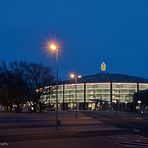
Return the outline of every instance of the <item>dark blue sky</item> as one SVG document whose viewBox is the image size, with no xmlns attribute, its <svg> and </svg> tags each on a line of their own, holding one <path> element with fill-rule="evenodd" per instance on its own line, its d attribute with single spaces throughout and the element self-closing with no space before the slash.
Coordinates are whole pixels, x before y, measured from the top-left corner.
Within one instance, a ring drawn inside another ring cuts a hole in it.
<svg viewBox="0 0 148 148">
<path fill-rule="evenodd" d="M 92 74 L 100 72 L 100 65 L 103 60 L 107 63 L 107 71 L 111 73 L 122 73 L 132 75 L 140 76 L 148 78 L 148 4 L 148 0 L 0 0 L 0 60 L 4 60 L 8 61 L 15 60 L 23 60 L 41 63 L 48 65 L 55 70 L 55 57 L 46 53 L 43 47 L 47 39 L 55 36 L 63 42 L 63 48 L 60 57 L 59 74 L 60 78 L 67 78 L 70 71 L 74 71 L 80 74 L 85 75 Z"/>
</svg>

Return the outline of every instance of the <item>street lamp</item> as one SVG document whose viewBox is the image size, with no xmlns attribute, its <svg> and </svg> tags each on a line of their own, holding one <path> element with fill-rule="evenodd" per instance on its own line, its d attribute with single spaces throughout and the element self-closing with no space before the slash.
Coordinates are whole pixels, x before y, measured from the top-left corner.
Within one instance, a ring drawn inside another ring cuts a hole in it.
<svg viewBox="0 0 148 148">
<path fill-rule="evenodd" d="M 53 51 L 51 52 L 56 52 L 56 131 L 58 129 L 58 125 L 61 123 L 59 123 L 60 121 L 58 119 L 58 72 L 59 58 L 59 45 L 56 41 L 52 41 L 48 43 L 47 46 L 48 50 Z"/>
<path fill-rule="evenodd" d="M 77 75 L 77 74 L 72 73 L 71 72 L 70 77 L 75 80 L 75 94 L 76 106 L 76 110 L 75 115 L 77 118 L 78 114 L 78 105 L 77 92 L 77 85 L 78 79 L 82 77 L 81 75 Z"/>
<path fill-rule="evenodd" d="M 116 117 L 118 114 L 118 106 L 119 100 L 117 99 L 115 100 L 116 108 Z"/>
<path fill-rule="evenodd" d="M 141 107 L 140 103 L 141 105 L 141 101 L 139 100 L 137 101 L 139 105 L 139 113 L 141 108 Z"/>
<path fill-rule="evenodd" d="M 40 107 L 39 111 L 42 112 L 42 103 L 40 99 L 40 97 L 42 93 L 42 89 L 40 88 L 41 89 L 36 89 L 37 99 L 38 104 L 39 102 L 39 107 Z"/>
<path fill-rule="evenodd" d="M 125 101 L 125 111 L 127 111 L 127 103 L 129 102 Z"/>
</svg>

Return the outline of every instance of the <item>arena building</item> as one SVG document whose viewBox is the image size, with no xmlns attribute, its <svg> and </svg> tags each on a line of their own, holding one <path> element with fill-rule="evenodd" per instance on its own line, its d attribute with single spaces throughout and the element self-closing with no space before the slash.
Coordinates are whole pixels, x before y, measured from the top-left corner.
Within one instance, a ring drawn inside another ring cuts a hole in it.
<svg viewBox="0 0 148 148">
<path fill-rule="evenodd" d="M 77 83 L 72 79 L 64 81 L 59 83 L 58 88 L 58 108 L 61 109 L 75 109 L 77 105 L 79 110 L 80 109 L 88 109 L 92 110 L 104 107 L 109 107 L 114 104 L 119 103 L 119 102 L 125 104 L 133 102 L 133 94 L 142 90 L 148 89 L 148 79 L 132 76 L 121 74 L 99 73 L 100 74 L 91 75 L 82 77 L 77 79 Z M 41 97 L 43 99 L 41 100 L 46 100 L 46 103 L 50 104 L 51 106 L 55 107 L 56 103 L 56 93 L 55 86 L 53 85 L 51 86 L 45 87 Z"/>
</svg>

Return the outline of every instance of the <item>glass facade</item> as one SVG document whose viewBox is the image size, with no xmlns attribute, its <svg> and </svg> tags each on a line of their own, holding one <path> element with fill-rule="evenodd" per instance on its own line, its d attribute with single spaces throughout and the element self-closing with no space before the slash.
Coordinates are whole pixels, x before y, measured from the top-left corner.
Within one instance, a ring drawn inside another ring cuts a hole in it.
<svg viewBox="0 0 148 148">
<path fill-rule="evenodd" d="M 137 83 L 113 83 L 112 86 L 112 102 L 116 102 L 117 99 L 119 102 L 132 102 L 133 96 L 134 93 L 137 92 Z"/>
<path fill-rule="evenodd" d="M 144 83 L 140 83 L 139 86 L 139 90 L 144 90 L 148 89 L 148 84 Z"/>
<path fill-rule="evenodd" d="M 98 99 L 106 101 L 110 101 L 110 83 L 87 83 L 86 86 L 86 102 L 88 102 L 92 101 L 96 99 Z"/>
<path fill-rule="evenodd" d="M 64 103 L 68 103 L 68 107 L 71 108 L 72 108 L 76 107 L 76 103 L 79 102 L 79 103 L 84 102 L 84 84 L 66 84 L 62 87 L 64 87 Z"/>
<path fill-rule="evenodd" d="M 77 102 L 79 103 L 77 104 L 82 104 L 86 103 L 88 107 L 92 109 L 96 107 L 95 105 L 100 101 L 110 104 L 112 100 L 112 102 L 116 102 L 117 100 L 122 103 L 128 102 L 132 102 L 133 98 L 133 94 L 139 90 L 143 90 L 148 89 L 148 84 L 144 83 L 138 83 L 140 84 L 134 83 L 80 83 L 76 84 L 63 84 L 58 86 L 58 103 L 60 107 L 60 104 L 64 103 L 68 104 L 68 108 L 73 108 L 75 107 Z M 55 107 L 56 99 L 56 90 L 55 88 L 48 94 L 43 94 L 42 98 L 46 97 L 47 98 L 48 96 L 49 103 L 54 105 Z"/>
<path fill-rule="evenodd" d="M 107 101 L 110 102 L 110 83 L 86 83 L 86 101 L 88 104 L 88 108 L 91 109 L 95 109 L 97 104 L 102 101 L 103 102 Z"/>
</svg>

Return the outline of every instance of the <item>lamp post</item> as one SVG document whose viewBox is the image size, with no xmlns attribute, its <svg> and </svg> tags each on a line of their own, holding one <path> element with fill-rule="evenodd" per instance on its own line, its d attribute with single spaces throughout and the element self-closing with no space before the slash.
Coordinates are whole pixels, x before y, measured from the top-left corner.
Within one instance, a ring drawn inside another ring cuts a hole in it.
<svg viewBox="0 0 148 148">
<path fill-rule="evenodd" d="M 40 88 L 41 89 L 36 89 L 37 97 L 37 101 L 39 104 L 39 111 L 41 114 L 42 110 L 42 103 L 40 99 L 40 97 L 42 93 L 42 89 Z"/>
<path fill-rule="evenodd" d="M 59 121 L 60 122 L 58 119 L 58 72 L 59 58 L 59 47 L 57 43 L 56 42 L 52 42 L 52 41 L 48 43 L 48 49 L 51 51 L 56 52 L 56 131 L 58 128 L 59 123 L 60 125 Z"/>
<path fill-rule="evenodd" d="M 116 106 L 116 117 L 118 114 L 118 101 L 119 103 L 118 99 L 115 100 Z"/>
<path fill-rule="evenodd" d="M 70 76 L 73 80 L 74 78 L 75 84 L 75 94 L 76 106 L 76 110 L 75 115 L 77 118 L 78 114 L 78 105 L 77 92 L 77 86 L 78 78 L 79 78 L 83 77 L 81 75 L 77 75 L 73 73 L 71 73 Z"/>
<path fill-rule="evenodd" d="M 125 111 L 127 111 L 127 101 L 125 101 Z"/>
<path fill-rule="evenodd" d="M 140 114 L 141 105 L 141 101 L 139 100 L 137 101 L 139 105 L 139 112 Z"/>
</svg>

